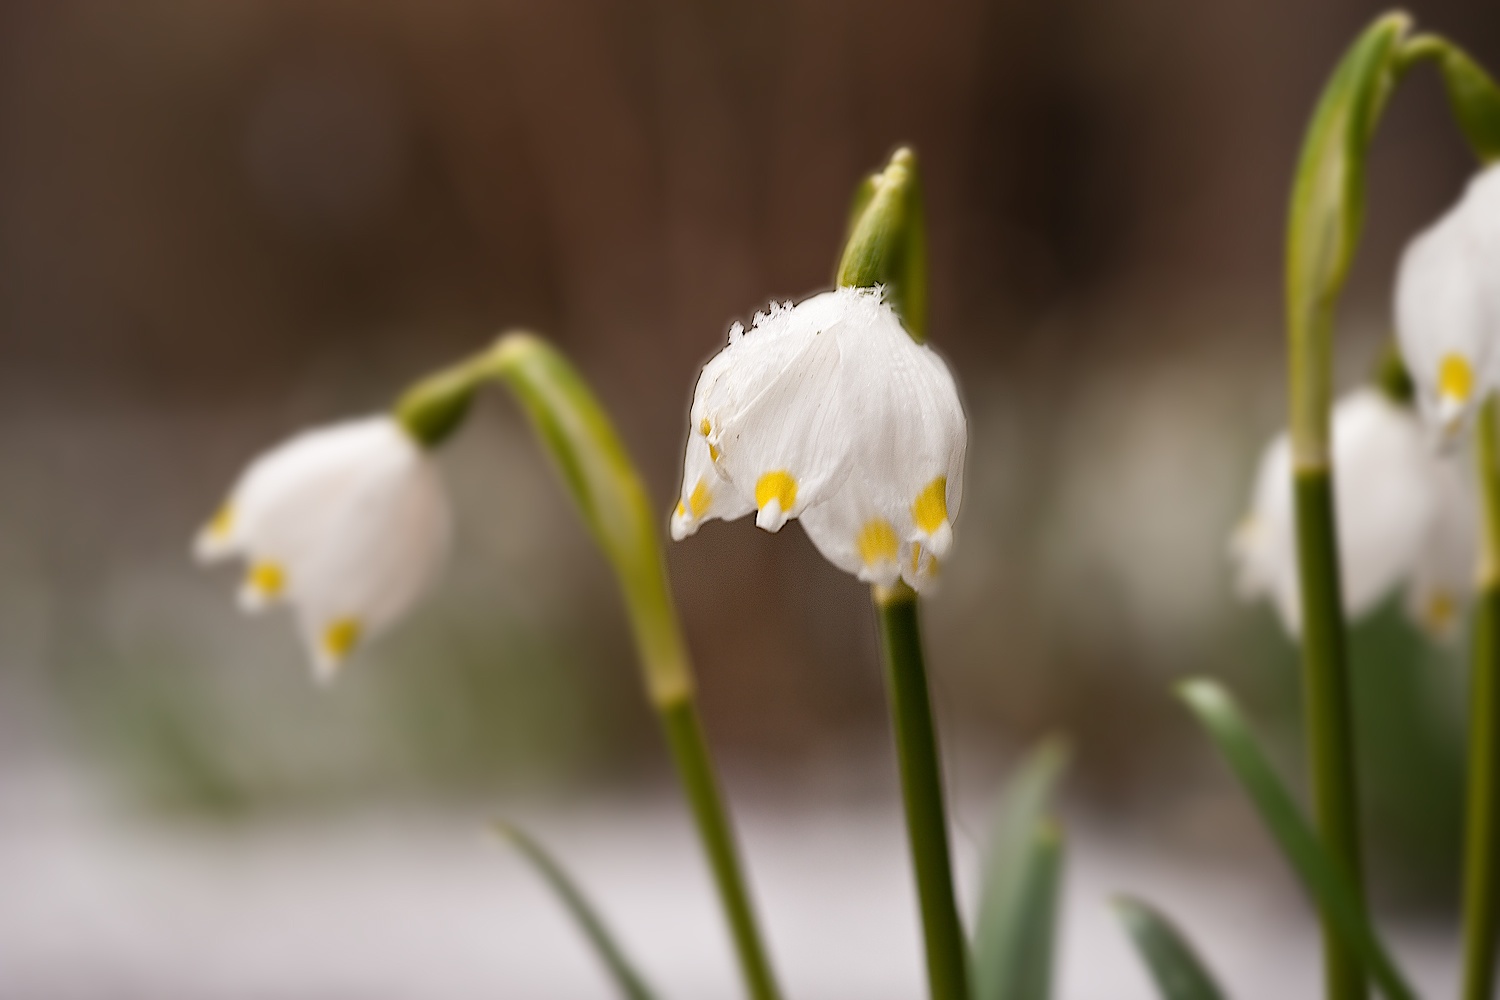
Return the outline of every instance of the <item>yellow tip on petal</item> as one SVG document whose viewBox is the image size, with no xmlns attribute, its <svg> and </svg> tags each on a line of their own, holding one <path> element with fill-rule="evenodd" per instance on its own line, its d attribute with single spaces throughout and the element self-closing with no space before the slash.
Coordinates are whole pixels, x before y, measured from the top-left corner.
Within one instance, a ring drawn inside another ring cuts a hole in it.
<svg viewBox="0 0 1500 1000">
<path fill-rule="evenodd" d="M 1453 595 L 1442 589 L 1436 589 L 1429 595 L 1422 610 L 1423 625 L 1431 632 L 1437 634 L 1445 633 L 1453 622 L 1458 612 L 1458 607 Z"/>
<path fill-rule="evenodd" d="M 763 510 L 774 500 L 779 502 L 781 512 L 789 512 L 795 504 L 798 490 L 797 481 L 784 469 L 765 473 L 758 478 L 755 489 L 756 508 Z"/>
<path fill-rule="evenodd" d="M 688 505 L 694 518 L 701 519 L 707 514 L 712 500 L 712 495 L 703 479 L 700 477 L 693 489 L 688 499 Z"/>
<path fill-rule="evenodd" d="M 1460 404 L 1467 403 L 1472 395 L 1474 378 L 1472 369 L 1467 359 L 1457 354 L 1448 354 L 1441 361 L 1438 374 L 1438 391 L 1440 397 Z"/>
<path fill-rule="evenodd" d="M 710 437 L 713 429 L 711 420 L 706 417 L 701 419 L 698 429 L 699 433 L 706 439 Z M 720 450 L 712 441 L 708 441 L 708 448 L 711 461 L 718 462 L 721 454 Z"/>
<path fill-rule="evenodd" d="M 895 561 L 898 555 L 899 541 L 895 529 L 889 522 L 882 519 L 873 519 L 865 524 L 859 531 L 856 538 L 856 544 L 862 561 L 869 568 Z"/>
<path fill-rule="evenodd" d="M 361 634 L 361 626 L 358 620 L 353 618 L 340 618 L 332 622 L 325 628 L 321 638 L 321 650 L 330 663 L 336 666 L 345 659 L 359 642 Z"/>
<path fill-rule="evenodd" d="M 204 534 L 213 539 L 221 540 L 228 536 L 233 526 L 234 517 L 232 507 L 226 503 L 217 510 L 204 529 Z"/>
<path fill-rule="evenodd" d="M 927 485 L 916 498 L 912 506 L 912 514 L 914 522 L 919 530 L 925 534 L 932 535 L 946 522 L 948 517 L 946 505 L 946 476 L 939 476 Z"/>
<path fill-rule="evenodd" d="M 286 572 L 279 564 L 272 562 L 260 562 L 251 566 L 247 574 L 245 586 L 265 598 L 276 598 L 284 592 L 286 585 Z"/>
</svg>

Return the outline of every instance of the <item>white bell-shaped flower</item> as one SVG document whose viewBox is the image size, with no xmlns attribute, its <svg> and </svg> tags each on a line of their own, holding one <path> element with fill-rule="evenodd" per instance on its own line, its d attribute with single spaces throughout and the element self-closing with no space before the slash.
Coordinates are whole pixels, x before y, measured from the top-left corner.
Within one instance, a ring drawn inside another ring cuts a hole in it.
<svg viewBox="0 0 1500 1000">
<path fill-rule="evenodd" d="M 1476 529 L 1472 489 L 1452 459 L 1432 453 L 1414 413 L 1372 388 L 1361 388 L 1340 399 L 1333 410 L 1333 452 L 1334 486 L 1344 611 L 1352 619 L 1366 614 L 1401 583 L 1408 585 L 1408 606 L 1419 624 L 1435 633 L 1447 634 L 1473 586 Z M 1271 442 L 1261 460 L 1252 497 L 1252 508 L 1231 539 L 1231 552 L 1238 564 L 1238 589 L 1244 598 L 1269 597 L 1289 633 L 1299 635 L 1301 611 L 1293 496 L 1293 473 L 1289 440 L 1284 432 Z"/>
<path fill-rule="evenodd" d="M 304 639 L 319 677 L 328 678 L 357 646 L 392 625 L 420 595 L 445 557 L 452 527 L 447 495 L 430 455 L 395 419 L 378 415 L 303 432 L 257 458 L 243 473 L 227 501 L 197 537 L 196 553 L 205 562 L 240 556 L 248 566 L 239 601 L 251 613 L 284 600 L 296 610 Z"/>
<path fill-rule="evenodd" d="M 1488 392 L 1500 387 L 1500 166 L 1488 168 L 1471 181 L 1459 203 L 1408 245 L 1400 265 L 1396 293 L 1396 313 L 1399 341 L 1406 367 L 1412 374 L 1423 413 L 1450 437 Z"/>
<path fill-rule="evenodd" d="M 681 494 L 672 521 L 672 535 L 680 540 L 709 518 L 732 519 L 755 510 L 757 525 L 774 533 L 790 518 L 800 518 L 813 542 L 832 563 L 868 582 L 889 585 L 902 578 L 919 589 L 931 581 L 952 543 L 952 523 L 961 499 L 966 422 L 954 380 L 937 352 L 912 340 L 878 289 L 840 288 L 793 305 L 776 305 L 756 316 L 750 330 L 734 325 L 727 346 L 704 367 L 694 395 Z"/>
</svg>

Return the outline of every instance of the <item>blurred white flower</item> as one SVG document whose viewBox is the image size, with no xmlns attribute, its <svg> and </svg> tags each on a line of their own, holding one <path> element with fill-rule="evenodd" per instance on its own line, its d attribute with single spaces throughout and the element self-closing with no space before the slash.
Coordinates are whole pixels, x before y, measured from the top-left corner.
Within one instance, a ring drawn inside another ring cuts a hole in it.
<svg viewBox="0 0 1500 1000">
<path fill-rule="evenodd" d="M 1474 491 L 1456 460 L 1431 452 L 1415 414 L 1373 388 L 1362 388 L 1342 397 L 1333 410 L 1333 469 L 1343 597 L 1346 616 L 1354 619 L 1370 611 L 1399 584 L 1407 584 L 1407 607 L 1420 626 L 1439 637 L 1451 634 L 1474 585 L 1478 525 Z M 1271 442 L 1261 459 L 1250 511 L 1232 537 L 1230 550 L 1238 565 L 1238 590 L 1245 599 L 1269 597 L 1290 634 L 1300 633 L 1300 597 L 1293 503 L 1293 472 L 1288 438 L 1284 432 Z"/>
<path fill-rule="evenodd" d="M 749 331 L 735 323 L 727 346 L 703 368 L 692 403 L 682 488 L 671 526 L 674 539 L 684 539 L 710 518 L 732 519 L 756 510 L 756 524 L 774 533 L 790 518 L 800 518 L 812 541 L 830 562 L 868 582 L 889 586 L 901 578 L 919 590 L 931 582 L 952 543 L 952 524 L 961 500 L 966 421 L 955 383 L 940 355 L 911 339 L 878 289 L 839 288 L 794 305 L 776 305 L 756 316 Z"/>
<path fill-rule="evenodd" d="M 452 524 L 447 497 L 430 456 L 394 418 L 378 415 L 303 432 L 257 458 L 241 476 L 227 501 L 198 535 L 195 552 L 203 562 L 241 556 L 248 566 L 239 601 L 251 613 L 284 600 L 295 608 L 305 642 L 319 678 L 329 679 L 354 648 L 391 625 L 410 607 L 429 582 L 446 554 Z"/>
<path fill-rule="evenodd" d="M 1471 180 L 1460 202 L 1409 244 L 1401 261 L 1396 288 L 1396 312 L 1399 340 L 1405 363 L 1414 380 L 1423 413 L 1448 436 L 1464 423 L 1478 402 L 1500 385 L 1500 165 L 1487 169 Z"/>
</svg>

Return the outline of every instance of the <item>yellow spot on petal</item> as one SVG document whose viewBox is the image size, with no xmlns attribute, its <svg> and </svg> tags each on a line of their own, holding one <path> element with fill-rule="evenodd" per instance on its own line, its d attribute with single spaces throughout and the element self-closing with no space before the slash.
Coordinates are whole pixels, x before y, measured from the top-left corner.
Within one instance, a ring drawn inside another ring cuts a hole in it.
<svg viewBox="0 0 1500 1000">
<path fill-rule="evenodd" d="M 920 571 L 921 545 L 914 543 L 911 548 L 912 558 L 911 572 L 915 577 Z"/>
<path fill-rule="evenodd" d="M 899 542 L 895 529 L 888 521 L 881 519 L 871 519 L 861 528 L 856 537 L 856 543 L 861 559 L 866 566 L 871 567 L 896 560 L 898 554 Z"/>
<path fill-rule="evenodd" d="M 346 658 L 359 641 L 361 633 L 361 627 L 359 621 L 353 618 L 341 618 L 335 620 L 326 627 L 322 636 L 322 647 L 328 658 L 336 663 Z"/>
<path fill-rule="evenodd" d="M 682 501 L 679 499 L 676 505 L 675 514 L 678 517 L 682 517 L 686 515 L 686 510 Z"/>
<path fill-rule="evenodd" d="M 784 512 L 789 512 L 795 503 L 798 489 L 797 481 L 785 469 L 765 473 L 759 477 L 755 489 L 755 501 L 758 509 L 764 509 L 773 499 L 779 501 L 780 509 Z"/>
<path fill-rule="evenodd" d="M 1462 404 L 1468 401 L 1473 389 L 1473 372 L 1469 363 L 1463 356 L 1456 354 L 1448 354 L 1440 362 L 1438 377 L 1438 388 L 1440 396 Z"/>
<path fill-rule="evenodd" d="M 1423 611 L 1424 624 L 1433 632 L 1445 632 L 1458 613 L 1457 603 L 1451 594 L 1444 590 L 1439 589 L 1430 593 Z"/>
<path fill-rule="evenodd" d="M 701 419 L 698 429 L 700 434 L 706 439 L 711 436 L 713 429 L 711 420 L 707 417 Z M 708 447 L 711 461 L 716 462 L 719 460 L 721 454 L 719 449 L 712 441 L 708 441 Z"/>
<path fill-rule="evenodd" d="M 227 503 L 220 507 L 210 520 L 205 530 L 207 535 L 213 538 L 222 539 L 229 534 L 233 526 L 234 517 L 231 506 Z"/>
<path fill-rule="evenodd" d="M 286 572 L 279 564 L 272 562 L 260 562 L 251 566 L 247 574 L 246 582 L 248 587 L 263 597 L 270 598 L 278 597 L 284 592 L 286 585 Z"/>
<path fill-rule="evenodd" d="M 925 534 L 932 534 L 947 520 L 946 495 L 946 476 L 939 476 L 926 486 L 917 497 L 912 506 L 912 515 L 917 528 Z"/>
<path fill-rule="evenodd" d="M 690 495 L 688 501 L 694 519 L 701 519 L 707 513 L 712 500 L 712 495 L 701 476 Z"/>
</svg>

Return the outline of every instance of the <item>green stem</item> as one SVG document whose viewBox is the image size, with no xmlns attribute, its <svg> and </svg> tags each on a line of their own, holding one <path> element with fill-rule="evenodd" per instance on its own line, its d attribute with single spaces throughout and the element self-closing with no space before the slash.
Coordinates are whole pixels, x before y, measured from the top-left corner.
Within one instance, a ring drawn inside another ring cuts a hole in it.
<svg viewBox="0 0 1500 1000">
<path fill-rule="evenodd" d="M 756 923 L 725 803 L 721 797 L 695 705 L 693 672 L 674 607 L 659 542 L 661 519 L 609 417 L 582 377 L 559 351 L 534 335 L 516 332 L 501 337 L 491 348 L 419 382 L 400 398 L 395 407 L 396 418 L 423 446 L 437 447 L 460 427 L 476 393 L 484 385 L 497 381 L 510 389 L 529 418 L 540 442 L 547 448 L 586 525 L 614 569 L 633 629 L 647 697 L 659 714 L 711 869 L 752 1000 L 776 1000 L 779 995 Z"/>
<path fill-rule="evenodd" d="M 690 697 L 663 705 L 659 711 L 679 776 L 706 851 L 750 994 L 756 1000 L 775 1000 L 780 995 L 759 932 L 728 816 L 709 756 L 696 706 Z"/>
<path fill-rule="evenodd" d="M 939 749 L 933 720 L 921 642 L 916 594 L 900 583 L 893 588 L 875 588 L 875 603 L 879 616 L 891 710 L 910 845 L 919 898 L 932 1000 L 968 1000 L 967 946 L 958 915 L 952 877 Z"/>
<path fill-rule="evenodd" d="M 1331 473 L 1326 467 L 1296 470 L 1294 489 L 1302 605 L 1302 645 L 1305 711 L 1317 828 L 1329 854 L 1342 868 L 1357 892 L 1362 885 L 1358 797 L 1346 647 Z M 1366 995 L 1365 981 L 1358 955 L 1343 941 L 1329 913 L 1322 913 L 1326 992 L 1329 1000 L 1358 1000 Z"/>
<path fill-rule="evenodd" d="M 1500 579 L 1500 436 L 1496 424 L 1497 403 L 1493 397 L 1482 408 L 1476 441 L 1477 463 L 1483 506 L 1483 533 L 1478 594 L 1474 623 L 1471 676 L 1467 818 L 1464 875 L 1464 1000 L 1491 1000 L 1494 992 L 1497 930 L 1500 926 L 1500 818 L 1500 723 Z"/>
</svg>

